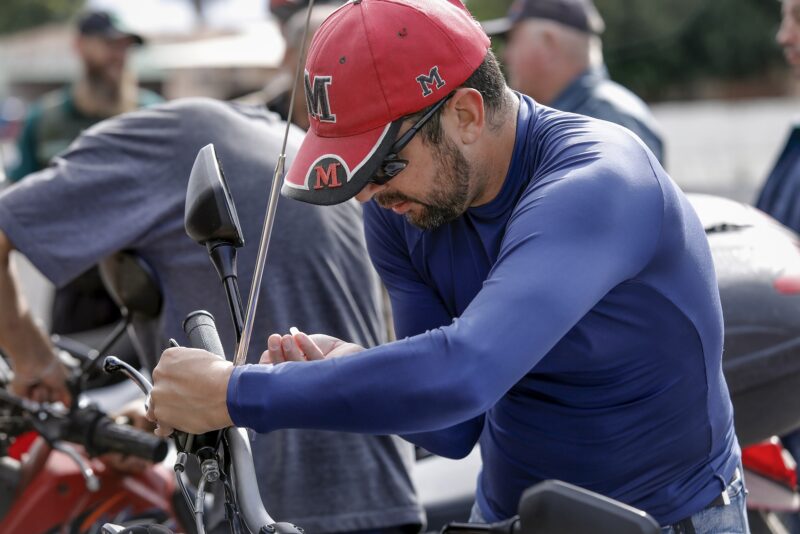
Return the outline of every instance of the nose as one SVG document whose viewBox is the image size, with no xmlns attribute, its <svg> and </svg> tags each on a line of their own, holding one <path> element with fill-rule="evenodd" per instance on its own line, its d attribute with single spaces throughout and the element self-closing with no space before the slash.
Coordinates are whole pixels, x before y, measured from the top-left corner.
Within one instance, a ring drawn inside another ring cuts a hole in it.
<svg viewBox="0 0 800 534">
<path fill-rule="evenodd" d="M 368 201 L 377 193 L 385 187 L 385 185 L 379 185 L 372 183 L 368 183 L 355 197 L 359 202 L 364 203 Z"/>
</svg>

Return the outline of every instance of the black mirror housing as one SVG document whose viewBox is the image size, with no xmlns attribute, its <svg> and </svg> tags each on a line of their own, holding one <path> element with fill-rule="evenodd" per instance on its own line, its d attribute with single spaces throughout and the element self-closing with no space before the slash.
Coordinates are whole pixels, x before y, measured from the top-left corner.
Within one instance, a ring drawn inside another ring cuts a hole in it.
<svg viewBox="0 0 800 534">
<path fill-rule="evenodd" d="M 184 223 L 187 234 L 196 242 L 207 246 L 216 243 L 223 243 L 242 248 L 244 244 L 243 235 L 236 210 L 213 145 L 209 144 L 202 148 L 198 153 L 191 172 L 187 188 Z"/>
<path fill-rule="evenodd" d="M 595 532 L 622 534 L 657 534 L 661 531 L 658 523 L 647 513 L 600 494 L 560 481 L 548 480 L 529 488 L 519 501 L 520 533 L 555 534 L 565 534 Z"/>
</svg>

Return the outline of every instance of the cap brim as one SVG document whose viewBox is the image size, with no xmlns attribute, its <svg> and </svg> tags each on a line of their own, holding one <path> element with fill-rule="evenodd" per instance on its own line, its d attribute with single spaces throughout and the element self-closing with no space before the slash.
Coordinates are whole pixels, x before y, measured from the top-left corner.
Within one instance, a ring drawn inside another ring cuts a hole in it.
<svg viewBox="0 0 800 534">
<path fill-rule="evenodd" d="M 402 121 L 397 121 L 360 134 L 344 137 L 321 137 L 310 130 L 306 135 L 296 156 L 285 177 L 281 192 L 284 196 L 305 202 L 320 205 L 329 205 L 341 203 L 353 197 L 367 185 L 390 150 Z"/>
<path fill-rule="evenodd" d="M 508 17 L 494 19 L 481 22 L 481 26 L 486 34 L 491 36 L 496 35 L 502 35 L 508 33 L 512 27 L 514 23 L 512 19 Z"/>
<path fill-rule="evenodd" d="M 120 30 L 113 28 L 109 28 L 103 31 L 96 31 L 82 32 L 82 35 L 100 37 L 104 39 L 112 40 L 131 39 L 135 45 L 144 45 L 144 38 L 135 33 Z"/>
</svg>

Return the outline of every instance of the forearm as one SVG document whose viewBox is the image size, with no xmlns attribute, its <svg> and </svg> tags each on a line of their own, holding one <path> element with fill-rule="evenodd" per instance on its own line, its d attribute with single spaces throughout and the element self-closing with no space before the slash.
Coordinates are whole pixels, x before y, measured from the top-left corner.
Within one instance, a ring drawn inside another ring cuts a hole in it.
<svg viewBox="0 0 800 534">
<path fill-rule="evenodd" d="M 477 417 L 504 393 L 507 387 L 486 379 L 491 362 L 489 358 L 465 357 L 462 343 L 449 344 L 443 331 L 437 330 L 348 356 L 308 362 L 289 362 L 275 366 L 245 366 L 236 368 L 228 385 L 227 404 L 230 415 L 238 426 L 247 426 L 259 432 L 267 432 L 280 428 L 308 428 L 379 434 L 405 434 L 438 431 Z"/>
<path fill-rule="evenodd" d="M 0 348 L 10 360 L 13 367 L 18 371 L 28 366 L 40 366 L 51 361 L 53 350 L 47 334 L 37 324 L 20 291 L 19 282 L 10 258 L 10 247 L 0 244 L 0 291 Z M 1 236 L 0 241 L 7 241 Z"/>
</svg>

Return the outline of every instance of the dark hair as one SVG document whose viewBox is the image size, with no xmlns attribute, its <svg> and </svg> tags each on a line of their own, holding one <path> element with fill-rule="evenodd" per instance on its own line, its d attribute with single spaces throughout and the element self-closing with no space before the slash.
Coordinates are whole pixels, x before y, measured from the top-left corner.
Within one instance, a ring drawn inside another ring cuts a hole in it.
<svg viewBox="0 0 800 534">
<path fill-rule="evenodd" d="M 500 126 L 492 121 L 496 113 L 504 109 L 506 104 L 506 97 L 505 93 L 506 85 L 505 80 L 496 57 L 490 48 L 481 64 L 473 73 L 460 87 L 476 89 L 483 97 L 489 127 L 493 129 Z M 419 132 L 422 140 L 429 144 L 438 144 L 442 138 L 441 117 L 442 109 L 439 109 L 423 127 Z M 408 117 L 412 120 L 417 119 L 426 113 L 428 107 Z"/>
</svg>

